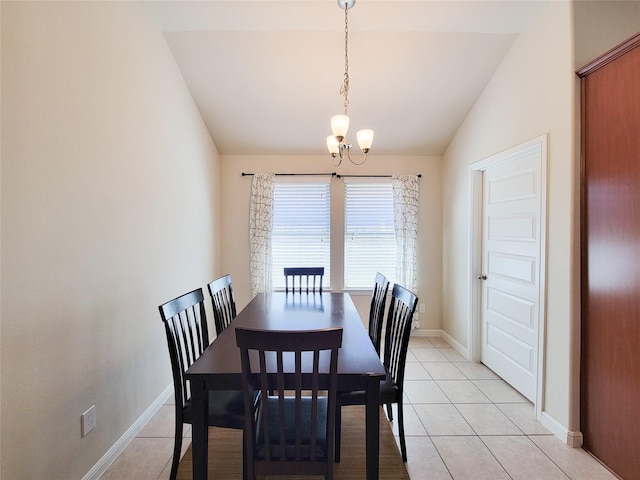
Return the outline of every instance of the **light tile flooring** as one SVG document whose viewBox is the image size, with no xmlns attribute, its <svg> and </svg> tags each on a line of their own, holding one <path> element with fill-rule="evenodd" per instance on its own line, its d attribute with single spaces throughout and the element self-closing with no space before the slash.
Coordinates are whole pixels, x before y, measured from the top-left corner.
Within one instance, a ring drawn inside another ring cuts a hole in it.
<svg viewBox="0 0 640 480">
<path fill-rule="evenodd" d="M 468 362 L 442 338 L 412 337 L 405 376 L 405 431 L 408 454 L 407 468 L 412 480 L 498 480 L 502 479 L 545 480 L 565 479 L 580 480 L 611 480 L 616 478 L 582 449 L 568 447 L 534 419 L 533 405 L 483 365 Z M 101 480 L 168 480 L 173 444 L 173 406 L 166 403 L 102 476 Z M 183 452 L 190 442 L 190 428 L 186 425 Z M 397 421 L 392 427 L 397 436 Z"/>
</svg>

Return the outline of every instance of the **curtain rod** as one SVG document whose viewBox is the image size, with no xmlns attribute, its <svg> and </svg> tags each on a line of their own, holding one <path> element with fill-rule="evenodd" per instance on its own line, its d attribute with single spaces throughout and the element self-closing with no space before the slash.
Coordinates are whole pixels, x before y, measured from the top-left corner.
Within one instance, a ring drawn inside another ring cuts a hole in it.
<svg viewBox="0 0 640 480">
<path fill-rule="evenodd" d="M 337 172 L 330 172 L 328 173 L 277 173 L 274 175 L 279 176 L 333 176 L 337 176 Z M 241 175 L 244 176 L 252 176 L 256 174 L 252 173 L 248 173 L 242 172 Z"/>
<path fill-rule="evenodd" d="M 390 178 L 393 176 L 391 175 L 344 175 L 336 174 L 337 178 Z M 423 176 L 420 174 L 415 175 L 419 178 Z"/>
<path fill-rule="evenodd" d="M 335 172 L 330 172 L 328 173 L 276 173 L 275 176 L 330 176 L 340 178 L 391 178 L 393 175 L 342 175 Z M 248 173 L 242 172 L 241 175 L 244 176 L 252 176 L 256 174 L 252 173 Z M 423 176 L 420 174 L 415 175 L 419 178 Z"/>
</svg>

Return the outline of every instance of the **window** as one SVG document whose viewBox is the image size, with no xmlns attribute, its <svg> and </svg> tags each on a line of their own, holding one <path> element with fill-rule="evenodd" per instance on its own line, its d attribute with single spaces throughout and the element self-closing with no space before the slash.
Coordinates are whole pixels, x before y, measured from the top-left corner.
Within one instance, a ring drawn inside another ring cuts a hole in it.
<svg viewBox="0 0 640 480">
<path fill-rule="evenodd" d="M 330 280 L 330 187 L 329 183 L 287 183 L 279 182 L 275 184 L 274 197 L 274 206 L 272 240 L 272 253 L 273 257 L 272 272 L 273 289 L 284 289 L 285 283 L 283 272 L 283 267 L 324 266 L 323 288 L 329 288 Z"/>
<path fill-rule="evenodd" d="M 396 246 L 393 204 L 393 192 L 391 182 L 383 183 L 345 183 L 345 228 L 344 251 L 344 288 L 349 289 L 372 288 L 376 272 L 380 272 L 393 282 L 396 268 Z"/>
</svg>

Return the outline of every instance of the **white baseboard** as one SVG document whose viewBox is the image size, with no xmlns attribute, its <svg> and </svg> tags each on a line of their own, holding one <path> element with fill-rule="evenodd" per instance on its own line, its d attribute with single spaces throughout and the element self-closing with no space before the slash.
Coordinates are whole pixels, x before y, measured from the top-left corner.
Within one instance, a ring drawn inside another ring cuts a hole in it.
<svg viewBox="0 0 640 480">
<path fill-rule="evenodd" d="M 173 394 L 173 384 L 170 384 L 143 413 L 132 425 L 105 454 L 85 475 L 81 480 L 98 480 L 101 476 L 123 451 Z"/>
<path fill-rule="evenodd" d="M 469 354 L 468 349 L 455 340 L 455 339 L 445 332 L 442 332 L 442 337 L 457 351 L 463 356 L 467 359 L 469 358 Z"/>
<path fill-rule="evenodd" d="M 569 446 L 576 448 L 582 447 L 583 442 L 583 434 L 579 431 L 573 431 L 569 430 L 552 416 L 546 412 L 541 412 L 539 420 L 541 424 L 553 433 L 558 438 Z"/>
<path fill-rule="evenodd" d="M 441 337 L 442 335 L 442 330 L 436 329 L 423 329 L 417 328 L 419 329 L 412 329 L 411 332 L 412 337 L 413 336 L 426 337 Z"/>
</svg>

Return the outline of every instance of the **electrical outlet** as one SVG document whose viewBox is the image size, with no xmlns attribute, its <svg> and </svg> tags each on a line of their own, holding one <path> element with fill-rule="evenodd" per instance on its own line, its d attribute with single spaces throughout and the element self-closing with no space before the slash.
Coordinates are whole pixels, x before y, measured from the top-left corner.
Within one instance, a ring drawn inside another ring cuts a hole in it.
<svg viewBox="0 0 640 480">
<path fill-rule="evenodd" d="M 425 313 L 426 309 L 425 310 L 425 305 L 424 303 L 420 303 L 419 306 L 419 313 Z"/>
<path fill-rule="evenodd" d="M 84 437 L 92 430 L 96 427 L 96 414 L 95 405 L 92 405 L 87 411 L 82 414 L 81 419 L 81 436 Z"/>
</svg>

